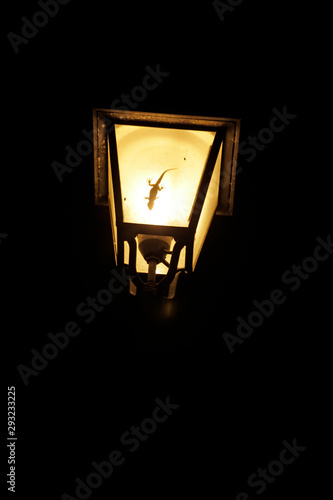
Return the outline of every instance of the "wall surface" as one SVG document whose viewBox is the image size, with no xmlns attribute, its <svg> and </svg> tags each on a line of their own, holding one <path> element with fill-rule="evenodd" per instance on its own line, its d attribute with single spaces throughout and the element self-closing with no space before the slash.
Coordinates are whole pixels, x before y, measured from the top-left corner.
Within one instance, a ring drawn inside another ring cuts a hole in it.
<svg viewBox="0 0 333 500">
<path fill-rule="evenodd" d="M 332 235 L 329 176 L 330 163 L 319 158 L 324 149 L 321 120 L 324 74 L 318 55 L 322 50 L 309 34 L 320 27 L 324 13 L 317 7 L 294 1 L 284 7 L 280 2 L 240 0 L 153 3 L 57 1 L 26 1 L 6 5 L 4 40 L 3 130 L 5 134 L 0 189 L 1 326 L 6 387 L 15 387 L 15 432 L 3 447 L 6 473 L 18 499 L 99 499 L 135 496 L 189 498 L 196 492 L 204 498 L 252 499 L 299 498 L 311 490 L 313 498 L 322 498 L 316 467 L 323 462 L 328 372 L 325 361 L 331 320 Z M 193 276 L 181 276 L 174 301 L 147 305 L 129 294 L 124 269 L 115 269 L 108 212 L 94 205 L 94 178 L 92 144 L 92 109 L 98 107 L 242 119 L 233 217 L 215 217 Z"/>
</svg>

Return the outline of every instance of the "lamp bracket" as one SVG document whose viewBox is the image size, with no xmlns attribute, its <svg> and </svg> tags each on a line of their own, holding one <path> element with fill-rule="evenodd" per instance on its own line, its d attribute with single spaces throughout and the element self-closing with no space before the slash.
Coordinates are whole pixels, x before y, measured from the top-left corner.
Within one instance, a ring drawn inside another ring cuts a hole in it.
<svg viewBox="0 0 333 500">
<path fill-rule="evenodd" d="M 137 246 L 135 238 L 129 238 L 128 241 L 130 249 L 129 264 L 129 270 L 131 275 L 136 276 L 137 280 L 135 286 L 140 289 L 145 293 L 154 295 L 158 294 L 170 298 L 174 296 L 179 275 L 182 270 L 177 268 L 180 252 L 185 243 L 177 240 L 174 246 L 172 252 L 169 251 L 173 237 L 167 236 L 158 236 L 138 234 L 138 245 L 140 252 L 148 263 L 148 273 L 146 282 L 142 281 L 136 270 L 136 262 Z M 156 283 L 156 265 L 162 261 L 168 268 L 168 272 L 160 282 Z M 171 259 L 170 264 L 164 260 L 167 253 L 171 253 Z"/>
</svg>

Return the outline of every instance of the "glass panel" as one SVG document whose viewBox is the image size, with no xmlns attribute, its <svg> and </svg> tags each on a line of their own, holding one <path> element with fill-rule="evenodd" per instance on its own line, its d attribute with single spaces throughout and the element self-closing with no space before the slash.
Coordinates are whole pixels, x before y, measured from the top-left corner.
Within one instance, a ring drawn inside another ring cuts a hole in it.
<svg viewBox="0 0 333 500">
<path fill-rule="evenodd" d="M 193 255 L 193 271 L 195 267 L 202 247 L 216 210 L 218 202 L 220 183 L 221 160 L 222 154 L 222 148 L 223 144 L 221 144 L 220 150 L 214 168 L 209 187 L 208 188 L 199 219 L 194 240 Z"/>
<path fill-rule="evenodd" d="M 130 248 L 128 243 L 125 239 L 124 244 L 124 263 L 125 265 L 129 265 L 129 260 Z"/>
<path fill-rule="evenodd" d="M 125 125 L 115 125 L 119 165 L 124 218 L 124 222 L 133 223 L 187 227 L 198 188 L 216 132 L 206 131 L 194 131 L 153 127 Z"/>
<path fill-rule="evenodd" d="M 113 242 L 114 248 L 115 263 L 117 266 L 117 237 L 116 218 L 115 205 L 113 185 L 112 179 L 112 175 L 111 171 L 112 171 L 109 146 L 107 147 L 108 153 L 108 182 L 109 206 L 111 223 L 112 235 Z"/>
</svg>

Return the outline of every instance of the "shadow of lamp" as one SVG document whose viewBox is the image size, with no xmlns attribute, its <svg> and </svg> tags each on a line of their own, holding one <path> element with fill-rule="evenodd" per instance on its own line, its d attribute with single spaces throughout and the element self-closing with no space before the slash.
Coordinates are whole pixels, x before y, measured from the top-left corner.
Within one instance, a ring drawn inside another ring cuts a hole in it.
<svg viewBox="0 0 333 500">
<path fill-rule="evenodd" d="M 138 278 L 130 281 L 130 293 L 135 295 L 139 292 L 171 298 L 175 295 L 178 277 L 182 271 L 190 273 L 194 270 L 202 247 L 214 215 L 232 215 L 240 125 L 239 119 L 213 118 L 102 109 L 93 109 L 95 204 L 109 206 L 112 235 L 116 265 L 128 267 L 129 274 Z"/>
</svg>

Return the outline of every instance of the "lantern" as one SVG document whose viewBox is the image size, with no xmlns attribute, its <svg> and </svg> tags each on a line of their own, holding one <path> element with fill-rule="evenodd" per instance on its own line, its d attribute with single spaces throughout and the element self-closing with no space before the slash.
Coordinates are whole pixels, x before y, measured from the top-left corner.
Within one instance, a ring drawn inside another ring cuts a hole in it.
<svg viewBox="0 0 333 500">
<path fill-rule="evenodd" d="M 109 206 L 112 235 L 116 265 L 127 265 L 130 276 L 136 276 L 135 285 L 130 279 L 130 292 L 135 295 L 139 289 L 173 298 L 179 274 L 183 271 L 189 273 L 194 270 L 202 247 L 214 215 L 232 215 L 240 124 L 238 119 L 214 118 L 102 109 L 93 109 L 94 135 L 95 204 Z"/>
</svg>

